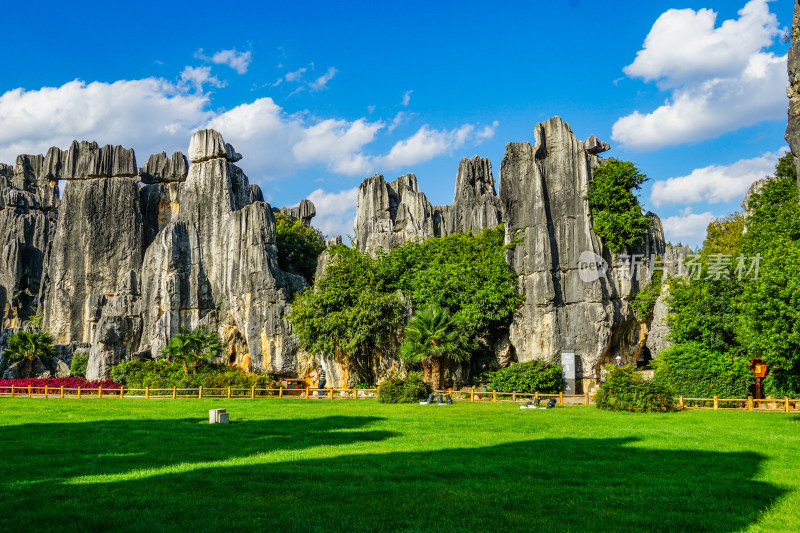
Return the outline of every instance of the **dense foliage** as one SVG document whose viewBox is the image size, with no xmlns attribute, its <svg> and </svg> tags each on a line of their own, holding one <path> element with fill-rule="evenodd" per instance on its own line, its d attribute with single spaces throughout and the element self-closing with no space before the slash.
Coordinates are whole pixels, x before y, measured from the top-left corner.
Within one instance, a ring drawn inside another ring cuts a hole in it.
<svg viewBox="0 0 800 533">
<path fill-rule="evenodd" d="M 113 367 L 111 371 L 111 376 L 114 381 L 131 388 L 170 388 L 174 387 L 183 388 L 196 388 L 202 386 L 206 388 L 224 388 L 229 386 L 235 388 L 275 388 L 275 381 L 270 375 L 259 373 L 247 373 L 237 368 L 203 362 L 199 363 L 195 373 L 189 374 L 185 372 L 182 363 L 163 360 L 157 361 L 126 360 Z"/>
<path fill-rule="evenodd" d="M 325 248 L 325 240 L 323 234 L 317 229 L 311 226 L 306 226 L 300 221 L 275 212 L 276 228 L 276 241 L 278 252 L 278 263 L 282 271 L 294 273 L 303 276 L 309 284 L 313 284 L 318 258 Z"/>
<path fill-rule="evenodd" d="M 71 361 L 70 368 L 70 377 L 85 377 L 86 372 L 88 363 L 88 355 L 81 353 L 76 353 L 73 357 Z"/>
<path fill-rule="evenodd" d="M 189 364 L 192 364 L 192 372 L 196 373 L 199 362 L 217 358 L 222 352 L 224 345 L 216 331 L 211 331 L 202 326 L 191 330 L 187 329 L 171 338 L 167 345 L 161 351 L 160 356 L 169 360 L 181 363 L 185 374 L 189 375 Z"/>
<path fill-rule="evenodd" d="M 609 157 L 595 170 L 586 198 L 589 202 L 593 219 L 593 230 L 614 254 L 641 241 L 651 222 L 647 216 L 643 215 L 641 206 L 635 193 L 648 178 L 632 163 Z"/>
<path fill-rule="evenodd" d="M 404 340 L 399 351 L 400 358 L 407 362 L 422 362 L 425 381 L 439 389 L 443 387 L 443 381 L 442 364 L 446 361 L 463 362 L 469 360 L 471 353 L 475 348 L 474 341 L 466 334 L 464 326 L 460 320 L 450 315 L 449 311 L 439 306 L 432 305 L 417 311 L 409 320 L 404 331 Z"/>
<path fill-rule="evenodd" d="M 35 378 L 13 379 L 0 380 L 0 388 L 4 388 L 3 392 L 11 392 L 5 389 L 14 386 L 17 390 L 26 389 L 30 385 L 34 394 L 43 394 L 45 387 L 49 387 L 52 394 L 52 389 L 63 387 L 66 389 L 76 389 L 79 387 L 83 389 L 94 389 L 100 387 L 104 389 L 120 389 L 120 384 L 112 380 L 88 381 L 83 378 L 69 377 L 67 378 Z"/>
<path fill-rule="evenodd" d="M 490 388 L 499 392 L 539 393 L 557 393 L 563 389 L 562 366 L 542 361 L 533 361 L 522 363 L 514 363 L 491 374 L 489 384 Z"/>
<path fill-rule="evenodd" d="M 388 379 L 380 384 L 379 389 L 378 400 L 382 403 L 411 403 L 417 401 L 426 399 L 429 394 L 433 392 L 433 388 L 425 382 L 421 373 L 417 372 L 411 372 L 407 377 L 403 378 L 396 376 L 389 377 Z"/>
<path fill-rule="evenodd" d="M 622 367 L 610 367 L 605 381 L 601 385 L 594 399 L 598 408 L 613 411 L 648 412 L 668 412 L 676 409 L 676 402 L 673 396 L 673 392 L 665 383 L 654 380 L 647 380 L 632 367 L 626 366 Z"/>
<path fill-rule="evenodd" d="M 7 346 L 3 351 L 4 357 L 11 363 L 21 360 L 26 362 L 27 374 L 31 378 L 33 375 L 33 364 L 36 359 L 47 359 L 52 357 L 54 353 L 53 340 L 52 336 L 48 332 L 38 329 L 22 330 L 15 333 L 7 339 Z"/>
<path fill-rule="evenodd" d="M 325 273 L 317 282 L 313 290 L 307 290 L 295 298 L 289 318 L 299 339 L 301 348 L 311 353 L 326 353 L 345 363 L 362 378 L 367 378 L 373 353 L 383 352 L 398 340 L 406 303 L 420 309 L 433 305 L 448 309 L 470 339 L 483 332 L 509 323 L 514 310 L 523 299 L 517 291 L 514 273 L 505 261 L 504 230 L 501 226 L 477 234 L 457 234 L 442 238 L 431 238 L 419 243 L 409 243 L 386 254 L 379 254 L 374 258 L 343 246 L 333 247 Z"/>
<path fill-rule="evenodd" d="M 653 362 L 655 370 L 655 380 L 666 385 L 677 395 L 695 397 L 746 398 L 749 394 L 749 387 L 754 382 L 753 373 L 748 367 L 747 361 L 740 357 L 712 350 L 698 342 L 688 342 L 672 346 L 659 354 L 658 360 Z"/>
<path fill-rule="evenodd" d="M 743 392 L 753 381 L 752 373 L 743 374 L 742 366 L 758 356 L 767 363 L 769 373 L 763 384 L 767 396 L 800 395 L 800 268 L 800 205 L 798 201 L 796 172 L 791 154 L 786 154 L 778 163 L 774 177 L 749 199 L 747 218 L 737 213 L 711 223 L 704 244 L 696 260 L 703 269 L 688 279 L 670 279 L 670 307 L 675 311 L 670 315 L 671 339 L 676 347 L 665 356 L 676 358 L 673 367 L 684 376 L 676 383 L 696 382 L 697 390 L 709 390 L 706 373 L 719 371 L 733 359 L 738 362 L 719 376 L 720 385 L 731 391 Z M 738 374 L 744 382 L 735 384 L 725 380 Z M 692 357 L 709 360 L 701 363 L 690 364 Z M 657 374 L 667 371 L 663 365 Z"/>
<path fill-rule="evenodd" d="M 641 321 L 651 321 L 656 302 L 661 293 L 663 272 L 655 269 L 649 282 L 631 299 L 630 304 L 635 311 L 637 318 Z"/>
</svg>

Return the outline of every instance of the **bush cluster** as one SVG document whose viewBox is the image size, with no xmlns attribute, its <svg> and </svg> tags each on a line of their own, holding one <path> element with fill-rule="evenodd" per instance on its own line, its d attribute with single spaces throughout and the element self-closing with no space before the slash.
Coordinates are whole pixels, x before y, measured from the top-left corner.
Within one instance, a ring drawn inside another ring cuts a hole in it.
<svg viewBox="0 0 800 533">
<path fill-rule="evenodd" d="M 598 408 L 613 411 L 646 412 L 668 412 L 676 410 L 676 403 L 673 393 L 666 384 L 650 380 L 645 380 L 640 373 L 631 367 L 610 367 L 606 380 L 602 383 L 596 395 L 595 401 Z"/>
<path fill-rule="evenodd" d="M 539 393 L 556 393 L 562 390 L 563 386 L 562 375 L 562 366 L 542 361 L 534 361 L 522 363 L 514 363 L 491 374 L 488 387 L 499 392 Z"/>
<path fill-rule="evenodd" d="M 676 394 L 691 397 L 744 398 L 748 396 L 750 385 L 754 383 L 754 376 L 744 359 L 710 349 L 700 342 L 689 342 L 673 346 L 659 353 L 658 360 L 653 361 L 655 372 L 654 380 L 667 386 Z"/>
<path fill-rule="evenodd" d="M 408 377 L 404 378 L 393 376 L 380 384 L 378 399 L 381 403 L 413 403 L 413 402 L 426 399 L 428 395 L 432 393 L 434 389 L 424 382 L 422 373 L 418 372 L 408 373 Z"/>
<path fill-rule="evenodd" d="M 197 373 L 191 374 L 186 374 L 181 363 L 167 361 L 132 360 L 123 361 L 111 369 L 111 377 L 117 382 L 131 388 L 169 388 L 173 387 L 184 388 L 223 388 L 227 387 L 238 388 L 276 388 L 275 381 L 272 376 L 264 373 L 247 373 L 237 368 L 203 362 L 198 365 Z"/>
<path fill-rule="evenodd" d="M 85 377 L 88 363 L 88 355 L 79 353 L 76 353 L 73 357 L 71 362 L 70 369 L 70 377 Z"/>
</svg>

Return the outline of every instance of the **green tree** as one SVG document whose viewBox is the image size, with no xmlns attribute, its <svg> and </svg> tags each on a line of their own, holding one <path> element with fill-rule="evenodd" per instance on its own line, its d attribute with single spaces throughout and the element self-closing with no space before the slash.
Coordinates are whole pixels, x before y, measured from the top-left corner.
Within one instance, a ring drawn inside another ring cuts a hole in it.
<svg viewBox="0 0 800 533">
<path fill-rule="evenodd" d="M 189 364 L 191 363 L 194 375 L 201 360 L 209 360 L 217 357 L 222 353 L 224 346 L 217 332 L 208 330 L 203 325 L 191 330 L 186 330 L 172 337 L 167 345 L 162 350 L 160 355 L 170 360 L 182 363 L 185 375 L 189 375 Z"/>
<path fill-rule="evenodd" d="M 458 363 L 468 361 L 475 346 L 466 333 L 462 324 L 450 314 L 448 310 L 439 306 L 432 305 L 415 312 L 406 325 L 404 332 L 404 340 L 399 352 L 401 358 L 408 362 L 422 362 L 425 380 L 438 390 L 444 387 L 444 378 L 443 365 L 450 361 Z"/>
<path fill-rule="evenodd" d="M 33 377 L 33 363 L 38 358 L 49 358 L 53 356 L 54 352 L 52 335 L 45 331 L 27 330 L 22 330 L 10 336 L 7 342 L 7 347 L 3 350 L 3 354 L 7 357 L 9 361 L 24 360 L 27 362 L 27 373 L 29 377 Z"/>
<path fill-rule="evenodd" d="M 303 276 L 309 284 L 313 284 L 319 255 L 324 251 L 326 247 L 324 237 L 319 230 L 311 226 L 305 226 L 299 221 L 275 212 L 276 228 L 276 242 L 278 250 L 278 262 L 281 270 Z"/>
<path fill-rule="evenodd" d="M 610 158 L 602 163 L 594 172 L 586 198 L 589 202 L 593 220 L 593 231 L 600 237 L 611 252 L 616 253 L 641 241 L 652 222 L 643 212 L 637 196 L 633 191 L 638 191 L 648 179 L 633 163 Z"/>
<path fill-rule="evenodd" d="M 325 273 L 312 289 L 308 289 L 295 297 L 288 317 L 303 349 L 314 354 L 327 354 L 343 364 L 348 371 L 355 372 L 360 380 L 368 376 L 373 356 L 384 351 L 396 334 L 403 315 L 403 304 L 397 292 L 387 287 L 386 281 L 379 275 L 378 260 L 342 245 L 332 248 Z"/>
</svg>

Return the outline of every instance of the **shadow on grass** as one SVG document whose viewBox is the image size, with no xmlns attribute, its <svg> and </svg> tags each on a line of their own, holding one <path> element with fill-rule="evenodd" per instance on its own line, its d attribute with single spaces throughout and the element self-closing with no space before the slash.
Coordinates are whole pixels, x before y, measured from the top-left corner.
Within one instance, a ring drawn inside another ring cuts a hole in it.
<svg viewBox="0 0 800 533">
<path fill-rule="evenodd" d="M 32 424 L 16 426 L 0 465 L 1 531 L 27 530 L 234 531 L 275 529 L 280 531 L 477 530 L 512 531 L 695 530 L 729 532 L 748 527 L 784 490 L 753 479 L 763 458 L 755 453 L 643 449 L 632 439 L 544 439 L 475 448 L 439 449 L 428 452 L 400 451 L 391 431 L 365 431 L 363 427 L 381 418 L 336 416 L 312 419 L 247 422 L 218 427 L 198 424 L 196 420 L 140 420 L 104 421 L 88 424 Z"/>
</svg>

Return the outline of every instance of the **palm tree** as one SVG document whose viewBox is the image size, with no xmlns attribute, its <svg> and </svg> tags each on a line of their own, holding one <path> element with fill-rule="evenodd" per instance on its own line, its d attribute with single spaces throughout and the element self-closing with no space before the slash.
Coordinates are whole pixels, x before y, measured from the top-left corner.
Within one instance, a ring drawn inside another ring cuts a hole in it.
<svg viewBox="0 0 800 533">
<path fill-rule="evenodd" d="M 455 317 L 451 316 L 448 310 L 436 305 L 432 305 L 418 311 L 409 319 L 404 332 L 404 341 L 400 348 L 400 357 L 406 361 L 420 361 L 423 366 L 425 381 L 437 389 L 441 389 L 443 385 L 443 379 L 442 364 L 446 361 L 463 362 L 469 360 L 475 344 L 465 333 L 462 325 Z"/>
<path fill-rule="evenodd" d="M 222 353 L 224 346 L 217 332 L 211 331 L 200 325 L 191 331 L 184 328 L 183 332 L 172 337 L 167 345 L 161 352 L 161 356 L 173 361 L 182 361 L 184 372 L 188 375 L 190 361 L 192 365 L 193 373 L 195 373 L 200 360 L 206 360 L 216 358 Z"/>
<path fill-rule="evenodd" d="M 8 344 L 3 353 L 7 356 L 9 361 L 14 360 L 27 360 L 28 377 L 33 377 L 33 363 L 36 358 L 48 358 L 53 356 L 54 352 L 52 336 L 48 332 L 41 330 L 23 330 L 14 334 L 8 338 Z"/>
</svg>

